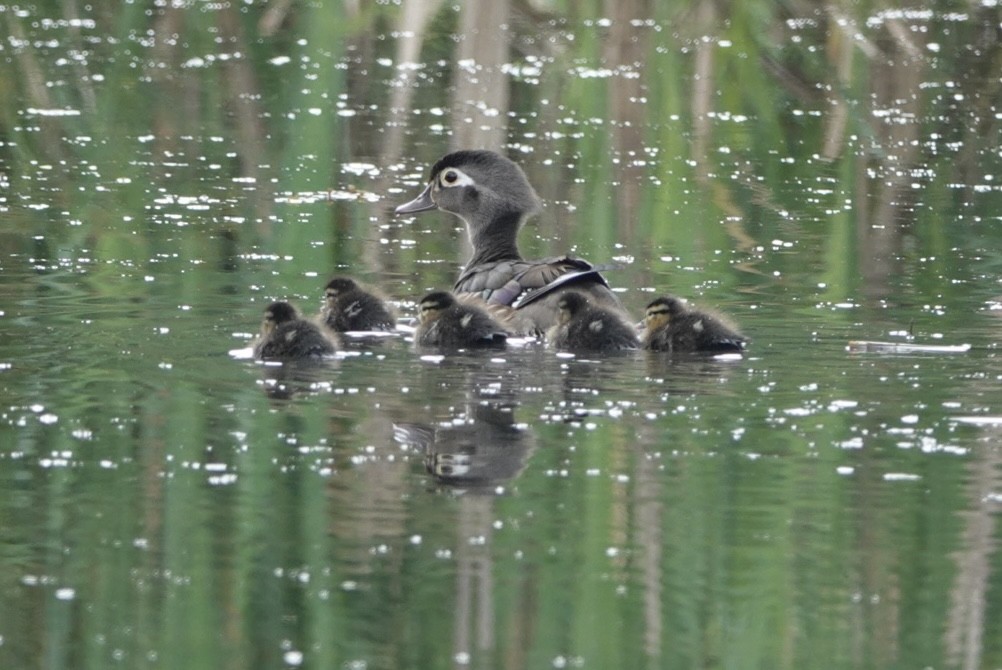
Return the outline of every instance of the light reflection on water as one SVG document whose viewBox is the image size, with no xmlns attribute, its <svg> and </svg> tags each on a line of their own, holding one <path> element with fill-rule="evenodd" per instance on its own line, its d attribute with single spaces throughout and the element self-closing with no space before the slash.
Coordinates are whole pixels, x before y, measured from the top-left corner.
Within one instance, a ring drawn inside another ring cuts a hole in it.
<svg viewBox="0 0 1002 670">
<path fill-rule="evenodd" d="M 870 607 L 886 593 L 881 580 L 850 584 L 840 577 L 857 560 L 898 560 L 889 538 L 858 557 L 838 540 L 855 517 L 875 520 L 871 532 L 892 533 L 910 548 L 901 500 L 946 495 L 967 478 L 966 460 L 985 457 L 982 434 L 969 418 L 999 412 L 991 391 L 1002 372 L 984 347 L 960 356 L 850 354 L 844 345 L 860 328 L 808 330 L 781 305 L 737 312 L 754 343 L 741 360 L 674 360 L 641 352 L 608 359 L 567 358 L 533 345 L 484 355 L 430 356 L 414 351 L 404 335 L 358 345 L 326 364 L 298 369 L 235 359 L 224 352 L 245 342 L 257 316 L 238 295 L 202 296 L 182 311 L 172 293 L 123 310 L 110 299 L 82 301 L 73 295 L 43 300 L 46 327 L 68 344 L 58 365 L 75 368 L 79 382 L 68 384 L 32 361 L 52 352 L 53 343 L 6 337 L 4 381 L 24 400 L 3 408 L 4 432 L 17 441 L 3 456 L 5 486 L 21 489 L 11 504 L 36 519 L 39 491 L 26 482 L 48 482 L 66 471 L 79 491 L 69 499 L 85 516 L 79 529 L 64 528 L 65 541 L 123 544 L 119 559 L 139 570 L 136 587 L 184 596 L 188 608 L 205 607 L 181 594 L 213 581 L 196 556 L 172 555 L 171 533 L 185 533 L 190 552 L 211 542 L 224 549 L 213 561 L 258 583 L 245 597 L 262 598 L 261 588 L 358 613 L 347 632 L 373 644 L 393 644 L 378 619 L 402 604 L 451 621 L 454 607 L 468 613 L 460 625 L 498 627 L 494 612 L 481 606 L 510 592 L 522 611 L 557 584 L 580 612 L 594 599 L 633 604 L 671 627 L 671 612 L 715 593 L 744 617 L 783 590 L 771 565 L 811 558 L 796 574 L 827 593 L 816 604 L 836 610 Z M 47 590 L 58 602 L 99 597 L 70 567 L 23 571 L 18 590 Z M 85 521 L 90 514 L 123 519 L 122 504 L 154 514 L 126 533 Z M 290 526 L 325 548 L 316 552 L 293 541 L 283 529 Z M 39 317 L 13 321 L 12 329 L 31 332 Z M 104 354 L 110 336 L 121 356 L 111 361 Z M 740 561 L 743 567 L 716 572 L 719 561 Z M 301 607 L 268 600 L 283 613 L 299 612 Z M 254 559 L 241 558 L 242 546 L 253 538 Z M 39 278 L 23 274 L 18 283 L 40 286 Z"/>
<path fill-rule="evenodd" d="M 998 666 L 997 634 L 999 473 L 998 240 L 997 72 L 991 6 L 972 6 L 967 14 L 908 9 L 844 17 L 845 7 L 759 24 L 773 9 L 743 15 L 706 2 L 680 15 L 666 3 L 652 17 L 625 17 L 638 3 L 611 3 L 609 17 L 514 18 L 514 50 L 491 64 L 454 52 L 455 9 L 407 29 L 430 39 L 407 57 L 397 13 L 422 3 L 373 7 L 344 24 L 368 26 L 349 40 L 320 5 L 244 7 L 253 21 L 223 36 L 236 5 L 121 14 L 121 35 L 98 17 L 45 17 L 44 7 L 6 8 L 0 150 L 0 667 L 107 665 L 445 667 L 449 664 L 518 667 L 681 667 L 731 665 L 857 667 Z M 406 335 L 351 345 L 322 366 L 268 366 L 241 357 L 269 300 L 288 299 L 312 313 L 327 275 L 346 271 L 377 284 L 406 316 L 424 291 L 450 285 L 464 257 L 462 224 L 445 216 L 396 220 L 388 212 L 424 182 L 428 164 L 459 141 L 504 148 L 524 165 L 547 207 L 521 234 L 522 249 L 534 258 L 574 251 L 596 262 L 622 261 L 608 276 L 632 312 L 668 289 L 733 315 L 753 339 L 748 354 L 736 360 L 674 359 L 639 352 L 614 358 L 568 358 L 530 344 L 486 357 L 414 352 Z M 968 353 L 846 351 L 853 340 L 972 346 Z M 510 92 L 510 100 L 476 99 L 462 73 Z M 239 63 L 254 63 L 257 81 L 240 80 Z M 484 61 L 494 26 L 475 42 Z M 227 90 L 235 80 L 260 90 Z"/>
</svg>

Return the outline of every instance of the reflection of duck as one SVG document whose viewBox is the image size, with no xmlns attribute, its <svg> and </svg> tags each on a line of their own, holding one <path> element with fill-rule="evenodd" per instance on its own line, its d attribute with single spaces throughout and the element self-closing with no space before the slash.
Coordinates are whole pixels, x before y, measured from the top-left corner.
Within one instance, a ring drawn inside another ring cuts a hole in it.
<svg viewBox="0 0 1002 670">
<path fill-rule="evenodd" d="M 317 358 L 334 353 L 336 349 L 334 342 L 314 324 L 301 318 L 296 309 L 289 302 L 279 301 L 270 304 L 265 311 L 260 335 L 253 348 L 255 358 L 262 359 L 291 360 Z"/>
<path fill-rule="evenodd" d="M 444 291 L 437 291 L 428 294 L 419 302 L 419 324 L 415 332 L 414 339 L 416 345 L 451 348 L 503 347 L 509 333 L 483 310 L 473 304 L 458 301 L 452 294 Z"/>
<path fill-rule="evenodd" d="M 735 326 L 727 322 L 724 317 L 691 309 L 680 299 L 670 295 L 661 297 L 651 302 L 645 310 L 643 346 L 647 350 L 674 352 L 739 352 L 745 349 L 746 339 Z"/>
<path fill-rule="evenodd" d="M 491 371 L 484 369 L 482 363 L 461 357 L 424 369 L 422 374 L 431 375 L 427 382 L 436 389 L 462 390 L 463 399 L 453 395 L 443 398 L 432 393 L 414 407 L 416 421 L 393 421 L 394 441 L 422 453 L 425 468 L 438 484 L 467 492 L 494 493 L 498 487 L 517 477 L 524 468 L 535 446 L 535 437 L 531 428 L 516 421 L 518 405 L 517 390 L 525 385 L 521 375 L 527 371 L 503 368 Z"/>
<path fill-rule="evenodd" d="M 548 331 L 547 338 L 552 347 L 563 350 L 597 352 L 612 352 L 638 348 L 639 342 L 634 328 L 623 320 L 616 312 L 590 304 L 583 294 L 575 292 L 567 292 L 561 295 L 557 305 L 558 311 L 557 324 Z"/>
<path fill-rule="evenodd" d="M 324 305 L 320 317 L 322 323 L 335 332 L 362 331 L 391 331 L 395 329 L 395 320 L 385 303 L 377 296 L 363 289 L 350 277 L 335 277 L 326 285 Z"/>
<path fill-rule="evenodd" d="M 522 332 L 544 332 L 556 322 L 557 299 L 567 286 L 586 293 L 595 304 L 622 311 L 621 305 L 598 270 L 586 261 L 566 256 L 537 260 L 524 260 L 517 249 L 516 238 L 521 225 L 540 209 L 540 201 L 520 167 L 510 160 L 492 151 L 454 151 L 433 164 L 428 184 L 418 197 L 396 208 L 397 214 L 418 213 L 438 208 L 454 214 L 464 220 L 474 253 L 453 288 L 457 294 L 474 294 L 488 302 L 516 307 L 526 317 Z"/>
</svg>

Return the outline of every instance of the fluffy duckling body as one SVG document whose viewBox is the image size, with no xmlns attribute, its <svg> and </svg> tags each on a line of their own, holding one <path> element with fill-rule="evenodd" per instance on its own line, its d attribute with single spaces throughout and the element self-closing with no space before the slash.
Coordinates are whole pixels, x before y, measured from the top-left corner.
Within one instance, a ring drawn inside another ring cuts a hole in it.
<svg viewBox="0 0 1002 670">
<path fill-rule="evenodd" d="M 556 324 L 559 296 L 569 289 L 585 293 L 594 304 L 623 313 L 621 304 L 598 269 L 586 261 L 568 255 L 536 260 L 525 260 L 518 250 L 516 237 L 522 225 L 540 209 L 540 200 L 520 167 L 507 158 L 491 151 L 467 151 L 449 153 L 434 164 L 426 187 L 415 199 L 396 208 L 398 214 L 418 213 L 437 209 L 454 214 L 464 220 L 473 251 L 472 256 L 454 285 L 454 292 L 459 295 L 472 294 L 489 303 L 513 306 L 524 315 L 519 324 L 519 333 L 543 333 Z"/>
<path fill-rule="evenodd" d="M 335 332 L 362 331 L 393 331 L 396 323 L 392 313 L 384 301 L 372 293 L 365 290 L 350 277 L 335 277 L 328 282 L 325 288 L 324 304 L 320 316 L 322 323 Z"/>
<path fill-rule="evenodd" d="M 557 322 L 546 335 L 551 347 L 561 350 L 604 353 L 620 351 L 638 348 L 639 342 L 634 328 L 623 319 L 619 313 L 600 306 L 592 305 L 583 294 L 576 292 L 566 292 L 561 295 L 557 304 L 558 310 Z"/>
<path fill-rule="evenodd" d="M 644 324 L 643 349 L 680 353 L 697 352 L 723 353 L 744 351 L 747 339 L 736 327 L 721 316 L 689 308 L 681 299 L 673 296 L 663 296 L 651 302 L 646 308 Z"/>
<path fill-rule="evenodd" d="M 336 347 L 332 339 L 325 334 L 319 327 L 309 321 L 302 319 L 297 310 L 288 302 L 278 301 L 272 303 L 266 308 L 261 328 L 261 333 L 253 347 L 255 358 L 265 360 L 293 360 L 316 359 L 335 353 Z"/>
<path fill-rule="evenodd" d="M 444 291 L 437 291 L 428 294 L 419 302 L 419 324 L 415 332 L 414 341 L 416 345 L 453 349 L 468 348 L 497 348 L 504 347 L 509 333 L 484 310 L 472 304 L 458 301 L 452 294 Z"/>
</svg>

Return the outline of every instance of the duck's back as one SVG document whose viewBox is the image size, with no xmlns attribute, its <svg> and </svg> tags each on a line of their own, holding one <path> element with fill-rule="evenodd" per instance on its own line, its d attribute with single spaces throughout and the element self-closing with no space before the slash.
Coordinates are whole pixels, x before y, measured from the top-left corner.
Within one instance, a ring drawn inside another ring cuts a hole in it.
<svg viewBox="0 0 1002 670">
<path fill-rule="evenodd" d="M 576 351 L 610 352 L 634 349 L 638 347 L 637 335 L 631 326 L 623 321 L 616 313 L 600 308 L 590 308 L 572 317 L 571 321 L 554 329 L 554 336 L 552 344 L 555 348 Z"/>
<path fill-rule="evenodd" d="M 505 344 L 508 333 L 487 314 L 479 309 L 468 305 L 458 304 L 446 310 L 428 326 L 420 326 L 415 334 L 415 342 L 420 345 L 453 348 L 484 347 L 499 347 Z"/>
<path fill-rule="evenodd" d="M 659 350 L 682 352 L 741 352 L 745 347 L 746 339 L 741 333 L 718 318 L 708 314 L 693 311 L 676 316 L 664 331 L 655 335 Z"/>
<path fill-rule="evenodd" d="M 591 303 L 626 315 L 619 301 L 598 269 L 583 260 L 565 256 L 530 261 L 520 259 L 499 261 L 471 266 L 464 271 L 455 284 L 455 293 L 475 295 L 490 304 L 514 306 L 520 317 L 520 332 L 546 332 L 556 321 L 556 303 L 564 290 L 571 289 L 587 294 Z"/>
<path fill-rule="evenodd" d="M 255 357 L 262 359 L 284 359 L 288 360 L 318 358 L 335 353 L 335 345 L 315 325 L 305 320 L 299 319 L 278 324 L 268 336 L 260 341 L 255 347 Z"/>
<path fill-rule="evenodd" d="M 381 299 L 367 292 L 358 290 L 350 292 L 338 297 L 333 307 L 326 310 L 323 316 L 325 324 L 336 332 L 361 331 L 392 331 L 395 327 L 395 320 Z"/>
</svg>

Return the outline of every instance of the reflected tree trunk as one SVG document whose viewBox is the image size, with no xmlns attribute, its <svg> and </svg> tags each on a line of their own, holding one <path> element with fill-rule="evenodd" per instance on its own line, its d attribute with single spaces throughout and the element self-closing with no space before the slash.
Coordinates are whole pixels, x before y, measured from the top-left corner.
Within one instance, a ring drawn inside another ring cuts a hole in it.
<svg viewBox="0 0 1002 670">
<path fill-rule="evenodd" d="M 968 482 L 966 486 L 970 511 L 963 512 L 964 524 L 959 544 L 961 549 L 953 556 L 957 567 L 957 576 L 951 592 L 949 616 L 945 633 L 945 641 L 949 662 L 965 670 L 975 670 L 982 667 L 986 615 L 988 608 L 987 596 L 991 587 L 991 561 L 996 549 L 996 528 L 995 517 L 999 511 L 998 504 L 989 496 L 1002 489 L 1002 452 L 995 448 L 985 448 L 967 463 Z M 990 434 L 985 437 L 985 444 L 997 445 L 1002 437 L 998 429 L 988 429 Z"/>
<path fill-rule="evenodd" d="M 509 105 L 509 78 L 501 69 L 508 62 L 510 38 L 509 22 L 511 13 L 510 0 L 470 0 L 462 5 L 452 104 L 453 132 L 452 145 L 454 149 L 469 148 L 486 148 L 498 150 L 503 146 L 506 134 Z"/>
<path fill-rule="evenodd" d="M 857 243 L 864 291 L 869 300 L 883 300 L 891 295 L 889 279 L 897 274 L 903 229 L 913 218 L 912 171 L 920 156 L 921 108 L 919 87 L 926 69 L 921 46 L 914 41 L 919 33 L 911 33 L 896 21 L 890 20 L 888 25 L 882 60 L 873 64 L 869 113 L 865 117 L 873 120 L 873 141 L 879 154 L 870 164 L 859 164 L 857 176 L 863 189 L 857 192 Z M 877 175 L 871 179 L 866 176 L 871 170 Z"/>
<path fill-rule="evenodd" d="M 833 67 L 833 79 L 827 87 L 829 112 L 825 118 L 824 144 L 821 153 L 823 158 L 830 161 L 836 159 L 842 152 L 849 113 L 848 103 L 843 92 L 849 87 L 853 54 L 852 38 L 839 27 L 839 17 L 835 16 L 829 23 L 829 31 L 827 46 L 828 61 Z"/>
<path fill-rule="evenodd" d="M 716 30 L 717 16 L 715 2 L 710 0 L 698 4 L 696 11 L 696 28 L 699 41 L 696 49 L 691 108 L 693 131 L 692 156 L 697 165 L 697 176 L 705 177 L 708 168 L 706 164 L 710 130 L 710 113 L 713 107 L 714 65 L 714 50 L 718 47 L 712 37 Z"/>
<path fill-rule="evenodd" d="M 1002 134 L 1002 117 L 997 113 L 1002 97 L 1002 80 L 997 75 L 1002 69 L 1002 23 L 999 19 L 999 8 L 989 3 L 970 2 L 969 12 L 974 18 L 972 25 L 984 26 L 970 42 L 970 46 L 957 64 L 956 71 L 965 73 L 957 82 L 962 88 L 965 103 L 971 106 L 965 123 L 957 124 L 955 119 L 946 119 L 941 132 L 944 137 L 951 136 L 954 125 L 961 125 L 963 134 L 963 147 L 953 166 L 953 182 L 965 184 L 970 189 L 984 177 L 981 165 L 984 154 L 986 137 L 997 150 Z"/>
<path fill-rule="evenodd" d="M 663 628 L 664 624 L 663 591 L 664 506 L 656 461 L 645 453 L 639 451 L 636 455 L 635 515 L 634 524 L 637 543 L 640 549 L 640 572 L 643 591 L 644 651 L 651 667 L 661 667 Z"/>
<path fill-rule="evenodd" d="M 13 51 L 15 61 L 20 68 L 25 89 L 25 96 L 31 106 L 41 109 L 51 109 L 53 105 L 46 83 L 46 78 L 41 65 L 36 58 L 34 50 L 27 45 L 27 37 L 21 24 L 21 20 L 14 11 L 6 11 L 6 20 L 12 39 L 21 46 Z M 48 161 L 55 163 L 62 160 L 63 154 L 59 141 L 64 128 L 58 118 L 38 118 L 38 124 L 41 130 L 41 151 Z"/>
<path fill-rule="evenodd" d="M 228 105 L 234 118 L 238 145 L 241 149 L 240 162 L 240 176 L 258 179 L 262 165 L 265 161 L 265 133 L 259 101 L 262 97 L 259 84 L 249 58 L 251 51 L 241 24 L 238 10 L 231 3 L 218 12 L 218 26 L 224 49 L 231 49 L 242 54 L 239 58 L 235 57 L 224 61 L 225 82 Z"/>
<path fill-rule="evenodd" d="M 428 26 L 441 7 L 443 0 L 403 0 L 396 26 L 400 36 L 396 43 L 395 57 L 396 75 L 390 86 L 386 125 L 381 144 L 380 166 L 390 166 L 398 164 L 404 152 L 404 145 L 413 105 L 417 72 Z M 362 248 L 364 266 L 380 273 L 393 272 L 392 262 L 398 257 L 394 254 L 384 254 L 391 245 L 382 245 L 377 237 L 367 237 Z M 398 237 L 396 228 L 384 226 L 393 217 L 392 208 L 379 204 L 370 208 L 370 218 L 378 222 L 384 231 L 383 236 L 394 239 Z M 396 174 L 385 173 L 376 186 L 376 192 L 385 193 L 392 182 L 396 180 Z"/>
<path fill-rule="evenodd" d="M 616 189 L 618 232 L 624 243 L 631 244 L 633 240 L 640 195 L 646 173 L 644 158 L 645 129 L 647 125 L 648 111 L 646 104 L 646 62 L 649 51 L 650 29 L 636 27 L 633 22 L 648 19 L 652 14 L 651 0 L 605 0 L 605 15 L 613 21 L 604 49 L 604 56 L 607 67 L 619 73 L 609 81 L 609 108 L 611 117 L 613 150 L 617 161 L 615 167 L 618 185 Z"/>
<path fill-rule="evenodd" d="M 74 59 L 74 71 L 76 75 L 76 83 L 81 97 L 82 105 L 88 113 L 95 113 L 97 109 L 97 99 L 85 61 Z M 74 50 L 82 54 L 86 52 L 81 38 L 80 25 L 80 15 L 77 0 L 66 0 L 64 4 L 64 13 L 69 24 L 69 34 L 72 40 Z"/>
<path fill-rule="evenodd" d="M 486 148 L 501 151 L 505 142 L 509 107 L 509 78 L 501 69 L 509 59 L 511 0 L 468 0 L 462 6 L 451 106 L 453 131 L 451 144 L 453 149 Z M 464 235 L 459 254 L 460 262 L 464 262 L 470 257 L 472 249 Z"/>
<path fill-rule="evenodd" d="M 469 668 L 469 660 L 463 659 L 474 657 L 473 651 L 484 652 L 494 649 L 494 616 L 492 542 L 493 497 L 488 496 L 467 495 L 461 499 L 456 541 L 456 599 L 454 625 L 454 668 Z"/>
<path fill-rule="evenodd" d="M 442 0 L 404 0 L 396 27 L 400 35 L 396 43 L 395 64 L 397 72 L 390 89 L 386 130 L 382 139 L 382 165 L 396 164 L 403 152 L 403 143 L 412 109 L 416 74 L 427 28 L 442 4 Z"/>
<path fill-rule="evenodd" d="M 184 24 L 184 10 L 176 5 L 164 9 L 156 18 L 153 25 L 154 41 L 152 50 L 154 66 L 149 73 L 155 92 L 162 102 L 153 105 L 152 124 L 155 141 L 154 149 L 155 153 L 176 152 L 178 139 L 182 130 L 179 126 L 179 115 L 200 118 L 197 91 L 186 91 L 195 95 L 186 95 L 182 83 L 190 74 L 181 72 L 180 63 L 179 41 Z"/>
<path fill-rule="evenodd" d="M 403 502 L 406 498 L 406 480 L 409 469 L 405 461 L 379 458 L 380 466 L 354 469 L 355 477 L 348 479 L 334 477 L 329 480 L 327 494 L 330 501 L 330 535 L 346 540 L 347 555 L 340 557 L 358 569 L 354 576 L 369 576 L 377 569 L 372 564 L 369 548 L 393 538 L 402 541 L 405 536 L 407 516 Z M 332 410 L 329 422 L 330 435 L 349 435 L 354 434 L 371 435 L 372 443 L 391 453 L 393 449 L 392 424 L 384 414 L 376 414 L 361 421 L 347 420 L 338 412 Z"/>
</svg>

